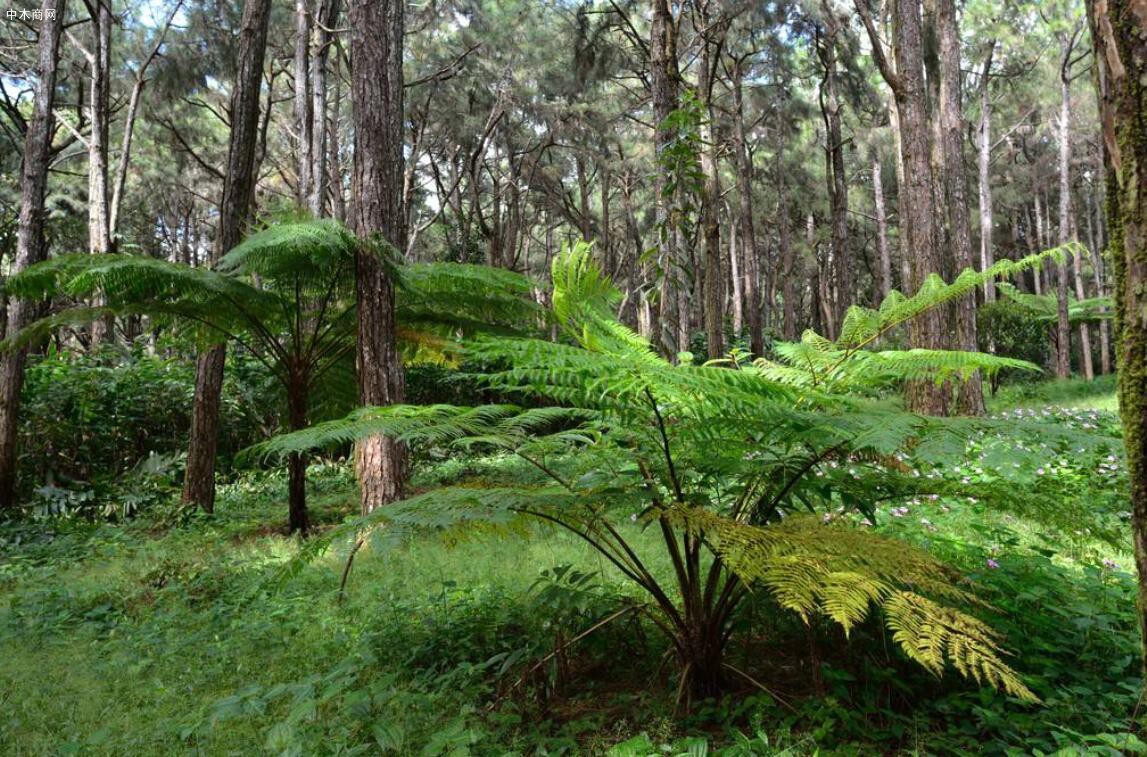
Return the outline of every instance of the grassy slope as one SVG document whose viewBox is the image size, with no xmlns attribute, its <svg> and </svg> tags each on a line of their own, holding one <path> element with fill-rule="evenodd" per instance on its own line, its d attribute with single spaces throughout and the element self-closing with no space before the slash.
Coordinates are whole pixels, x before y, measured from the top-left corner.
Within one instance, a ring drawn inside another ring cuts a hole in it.
<svg viewBox="0 0 1147 757">
<path fill-rule="evenodd" d="M 533 654 L 553 647 L 544 611 L 519 612 L 542 569 L 571 562 L 610 575 L 585 546 L 559 534 L 528 542 L 472 541 L 449 548 L 423 541 L 385 558 L 359 559 L 346 602 L 335 601 L 342 554 L 326 555 L 276 593 L 265 586 L 297 546 L 265 525 L 283 520 L 280 486 L 268 482 L 231 487 L 222 495 L 219 517 L 181 528 L 148 530 L 149 523 L 64 530 L 48 541 L 35 529 L 0 529 L 0 754 L 251 754 L 261 751 L 336 752 L 339 744 L 388 744 L 405 754 L 436 740 L 438 753 L 477 740 L 490 723 L 469 713 L 476 701 L 490 696 L 480 665 L 534 638 Z M 535 738 L 508 724 L 498 737 L 523 750 L 539 743 L 593 750 L 643 731 L 670 730 L 651 718 L 665 692 L 640 692 L 610 712 L 589 701 L 567 704 L 568 713 L 544 713 L 564 723 Z M 1002 538 L 998 523 L 987 529 L 973 510 L 931 515 L 955 559 L 973 570 Z M 1105 394 L 1069 385 L 1049 389 L 1054 403 L 1111 403 Z M 334 675 L 317 681 L 354 650 L 369 650 L 373 659 L 352 670 L 353 686 Z M 268 686 L 301 682 L 305 685 L 268 702 Z M 346 504 L 334 496 L 325 504 L 328 521 Z M 1086 613 L 1103 618 L 1113 612 L 1107 599 Z M 994 410 L 1003 403 L 1039 402 L 1033 397 L 997 397 Z M 889 527 L 918 531 L 916 514 Z M 292 719 L 292 702 L 318 710 Z M 602 652 L 619 657 L 607 636 Z M 620 713 L 634 713 L 637 722 L 618 722 Z M 1038 624 L 1012 632 L 1040 634 Z M 1086 560 L 1094 564 L 1100 555 L 1089 549 Z M 964 542 L 981 544 L 964 555 Z M 1013 576 L 1028 568 L 1017 562 Z M 324 704 L 323 690 L 334 692 Z"/>
</svg>

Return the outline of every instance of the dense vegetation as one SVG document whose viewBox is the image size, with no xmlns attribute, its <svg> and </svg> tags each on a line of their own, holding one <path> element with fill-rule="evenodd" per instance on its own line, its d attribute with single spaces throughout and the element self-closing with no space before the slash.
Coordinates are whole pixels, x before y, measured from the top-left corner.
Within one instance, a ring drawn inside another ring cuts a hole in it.
<svg viewBox="0 0 1147 757">
<path fill-rule="evenodd" d="M 0 253 L 0 754 L 421 754 L 428 755 L 1147 754 L 1147 190 L 1147 4 L 1142 0 L 433 0 L 160 0 L 44 0 L 8 9 L 0 45 Z"/>
</svg>

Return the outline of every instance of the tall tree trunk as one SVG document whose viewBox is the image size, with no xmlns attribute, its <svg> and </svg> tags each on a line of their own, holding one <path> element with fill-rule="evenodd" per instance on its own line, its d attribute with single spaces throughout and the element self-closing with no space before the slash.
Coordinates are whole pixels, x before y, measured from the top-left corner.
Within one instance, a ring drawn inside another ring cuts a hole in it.
<svg viewBox="0 0 1147 757">
<path fill-rule="evenodd" d="M 1147 4 L 1142 0 L 1087 0 L 1095 52 L 1106 174 L 1106 208 L 1116 287 L 1119 397 L 1131 488 L 1133 545 L 1139 578 L 1138 612 L 1142 634 L 1147 638 L 1147 303 L 1142 302 L 1147 286 L 1147 96 Z M 1147 645 L 1142 658 L 1147 669 Z"/>
<path fill-rule="evenodd" d="M 215 243 L 211 253 L 210 264 L 215 265 L 222 256 L 240 242 L 251 214 L 256 180 L 255 160 L 258 138 L 260 95 L 271 1 L 267 0 L 246 0 L 239 35 L 237 76 L 231 99 L 231 134 Z M 198 505 L 208 512 L 213 512 L 215 496 L 215 465 L 226 345 L 217 345 L 200 354 L 198 360 L 186 473 L 182 495 L 184 501 Z"/>
<path fill-rule="evenodd" d="M 675 23 L 668 0 L 652 0 L 652 13 L 650 51 L 650 83 L 655 125 L 655 153 L 659 158 L 675 137 L 674 131 L 665 121 L 678 106 L 678 71 Z M 687 319 L 687 312 L 674 312 L 678 305 L 678 292 L 681 287 L 679 250 L 676 243 L 678 239 L 674 209 L 675 200 L 666 190 L 668 178 L 663 167 L 659 166 L 655 174 L 654 186 L 657 230 L 659 237 L 659 255 L 662 280 L 659 296 L 659 317 L 661 333 L 657 337 L 663 350 L 671 353 L 686 347 L 678 342 L 680 321 Z"/>
<path fill-rule="evenodd" d="M 929 273 L 940 271 L 942 265 L 934 220 L 936 191 L 932 165 L 923 71 L 923 48 L 920 0 L 899 0 L 895 5 L 892 22 L 894 69 L 884 55 L 883 43 L 870 14 L 865 0 L 854 0 L 873 45 L 873 54 L 883 77 L 893 92 L 899 128 L 899 143 L 903 169 L 903 180 L 898 188 L 902 251 L 910 257 L 910 291 L 916 291 Z M 912 411 L 943 416 L 947 412 L 947 391 L 930 381 L 912 381 L 906 389 L 906 404 Z M 928 349 L 946 349 L 945 326 L 940 309 L 934 309 L 910 323 L 909 332 L 911 346 Z"/>
<path fill-rule="evenodd" d="M 65 0 L 42 0 L 41 9 L 52 14 L 41 23 L 37 51 L 37 81 L 25 137 L 20 172 L 20 198 L 15 259 L 12 268 L 13 275 L 46 258 L 47 244 L 44 233 L 45 201 L 51 146 L 59 45 L 65 11 Z M 18 457 L 18 421 L 27 349 L 0 353 L 0 509 L 16 507 L 15 491 Z M 5 319 L 5 336 L 10 339 L 32 321 L 35 315 L 35 304 L 14 298 L 8 298 Z"/>
<path fill-rule="evenodd" d="M 101 254 L 111 252 L 108 180 L 110 101 L 110 58 L 112 18 L 111 0 L 96 0 L 89 8 L 92 12 L 93 44 L 89 61 L 90 68 L 89 93 L 90 133 L 88 138 L 89 180 L 88 214 L 89 218 L 89 253 Z M 92 324 L 92 346 L 114 341 L 114 318 L 106 316 Z"/>
<path fill-rule="evenodd" d="M 712 57 L 713 47 L 718 45 L 718 41 L 709 38 L 706 34 L 716 34 L 705 4 L 700 20 L 705 30 L 702 34 L 698 73 L 698 88 L 706 107 L 706 118 L 702 125 L 701 139 L 702 143 L 701 165 L 704 181 L 701 199 L 701 222 L 704 245 L 704 263 L 702 312 L 706 335 L 708 355 L 712 360 L 724 355 L 724 338 L 721 243 L 718 212 L 721 193 L 717 159 L 717 141 L 712 130 L 717 113 L 713 103 L 712 82 L 714 74 Z"/>
<path fill-rule="evenodd" d="M 854 289 L 851 258 L 848 246 L 847 214 L 848 210 L 847 178 L 845 170 L 841 112 L 842 108 L 837 90 L 837 51 L 838 21 L 827 0 L 822 0 L 821 7 L 824 18 L 823 34 L 818 33 L 817 53 L 821 62 L 823 74 L 820 86 L 820 103 L 826 138 L 826 173 L 830 200 L 831 266 L 827 267 L 823 279 L 827 291 L 829 283 L 834 283 L 838 294 L 826 301 L 825 306 L 831 316 L 826 318 L 826 336 L 835 340 L 848 307 L 853 303 Z"/>
<path fill-rule="evenodd" d="M 937 22 L 939 27 L 941 75 L 940 88 L 940 121 L 942 134 L 943 180 L 949 217 L 948 230 L 957 272 L 974 266 L 967 196 L 967 175 L 963 146 L 965 126 L 961 97 L 960 42 L 955 0 L 938 0 Z M 954 303 L 957 348 L 966 351 L 978 351 L 976 300 L 974 292 Z M 966 415 L 983 415 L 985 411 L 981 375 L 978 371 L 957 386 L 957 412 Z"/>
<path fill-rule="evenodd" d="M 743 72 L 741 63 L 737 62 L 733 67 L 732 89 L 734 101 L 734 114 L 733 147 L 735 158 L 739 201 L 740 235 L 743 254 L 744 274 L 745 318 L 749 335 L 750 352 L 756 357 L 764 355 L 764 337 L 759 289 L 760 275 L 753 216 L 752 179 L 752 167 L 747 145 L 743 99 Z"/>
<path fill-rule="evenodd" d="M 373 246 L 383 246 L 397 256 L 405 249 L 406 217 L 402 204 L 403 168 L 403 73 L 404 3 L 399 0 L 352 0 L 348 9 L 352 63 L 351 95 L 355 132 L 353 181 L 353 228 L 364 241 L 356 257 L 356 292 L 358 300 L 357 360 L 360 402 L 371 407 L 402 402 L 404 393 L 404 374 L 397 347 L 394 305 L 394 284 Z M 367 513 L 402 496 L 406 472 L 406 455 L 402 444 L 379 435 L 360 441 L 356 449 L 356 462 L 360 483 L 362 512 Z"/>
<path fill-rule="evenodd" d="M 339 62 L 341 56 L 336 54 L 335 60 L 333 100 L 329 125 L 329 154 L 328 163 L 329 177 L 328 181 L 333 215 L 335 219 L 342 223 L 346 222 L 347 216 L 341 155 L 340 129 L 342 106 L 342 81 Z"/>
<path fill-rule="evenodd" d="M 312 64 L 312 97 L 311 118 L 312 162 L 310 171 L 311 193 L 309 201 L 310 212 L 317 217 L 326 216 L 328 187 L 328 150 L 329 134 L 327 114 L 327 70 L 332 37 L 330 30 L 336 26 L 340 10 L 340 0 L 320 0 L 313 37 L 315 41 L 314 58 Z"/>
<path fill-rule="evenodd" d="M 891 259 L 889 247 L 886 205 L 884 194 L 881 162 L 879 157 L 875 157 L 872 164 L 873 190 L 875 205 L 875 215 L 877 227 L 877 241 L 879 265 L 879 298 L 882 302 L 893 289 L 892 280 Z"/>
<path fill-rule="evenodd" d="M 296 201 L 299 207 L 309 207 L 312 200 L 312 182 L 314 135 L 314 124 L 312 114 L 310 51 L 311 31 L 311 15 L 307 0 L 295 0 L 295 13 L 296 29 L 294 63 L 294 125 L 296 132 L 296 166 L 297 174 Z"/>
<path fill-rule="evenodd" d="M 987 270 L 994 264 L 993 233 L 993 202 L 990 178 L 991 148 L 991 114 L 990 81 L 993 58 L 996 43 L 993 38 L 988 43 L 980 78 L 979 88 L 981 111 L 977 137 L 978 147 L 978 177 L 980 224 L 980 246 L 981 270 Z M 997 294 L 994 282 L 990 280 L 984 284 L 984 296 L 986 303 L 994 302 Z"/>
<path fill-rule="evenodd" d="M 1070 170 L 1071 152 L 1070 129 L 1070 64 L 1075 38 L 1073 34 L 1071 44 L 1066 44 L 1061 61 L 1061 104 L 1058 133 L 1059 141 L 1059 220 L 1058 241 L 1061 246 L 1071 242 L 1071 199 Z M 1065 260 L 1057 264 L 1056 290 L 1057 306 L 1056 341 L 1056 375 L 1060 378 L 1067 378 L 1070 374 L 1071 343 L 1068 310 L 1068 264 Z"/>
</svg>

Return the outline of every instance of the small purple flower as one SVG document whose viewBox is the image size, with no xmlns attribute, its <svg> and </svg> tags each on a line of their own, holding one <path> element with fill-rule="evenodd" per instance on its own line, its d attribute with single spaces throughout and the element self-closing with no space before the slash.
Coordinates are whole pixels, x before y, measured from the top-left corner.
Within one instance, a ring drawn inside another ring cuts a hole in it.
<svg viewBox="0 0 1147 757">
<path fill-rule="evenodd" d="M 1113 560 L 1109 558 L 1104 558 L 1102 563 L 1105 569 L 1110 570 L 1115 570 L 1119 568 L 1118 563 Z"/>
<path fill-rule="evenodd" d="M 1001 566 L 998 561 L 990 557 L 987 561 L 987 567 L 991 569 L 997 569 Z"/>
</svg>

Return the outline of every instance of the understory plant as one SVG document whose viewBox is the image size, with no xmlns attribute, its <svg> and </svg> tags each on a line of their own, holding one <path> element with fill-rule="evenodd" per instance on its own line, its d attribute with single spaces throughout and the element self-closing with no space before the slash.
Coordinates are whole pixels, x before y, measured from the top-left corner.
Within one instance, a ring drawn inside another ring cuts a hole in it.
<svg viewBox="0 0 1147 757">
<path fill-rule="evenodd" d="M 458 336 L 483 330 L 528 328 L 538 321 L 529 280 L 513 272 L 484 266 L 443 263 L 400 266 L 378 245 L 358 239 L 340 223 L 330 219 L 293 221 L 268 226 L 223 256 L 216 269 L 194 267 L 140 255 L 64 255 L 34 266 L 7 282 L 9 293 L 28 298 L 68 297 L 76 304 L 35 322 L 3 345 L 9 348 L 28 344 L 63 326 L 88 323 L 107 316 L 144 315 L 183 332 L 203 346 L 226 341 L 264 364 L 280 385 L 286 401 L 287 430 L 305 429 L 317 387 L 341 375 L 343 386 L 353 386 L 353 358 L 356 332 L 355 253 L 363 245 L 384 260 L 396 282 L 396 330 L 404 357 L 412 361 L 443 361 L 453 359 Z M 292 531 L 307 531 L 306 455 L 298 451 L 288 456 L 289 522 Z M 104 303 L 97 308 L 85 305 L 91 300 Z"/>
<path fill-rule="evenodd" d="M 683 703 L 718 694 L 734 679 L 755 680 L 726 655 L 740 609 L 750 594 L 770 596 L 774 612 L 829 617 L 847 633 L 876 610 L 904 654 L 938 676 L 949 665 L 965 676 L 1024 700 L 1035 698 L 1021 676 L 1006 663 L 1000 636 L 969 610 L 979 602 L 969 581 L 921 548 L 874 532 L 877 507 L 915 498 L 966 495 L 1013 508 L 1039 506 L 1004 480 L 971 481 L 935 473 L 929 463 L 946 455 L 962 458 L 972 440 L 992 426 L 989 419 L 930 419 L 844 392 L 852 365 L 859 376 L 885 375 L 899 366 L 904 379 L 950 379 L 970 370 L 991 371 L 1013 363 L 973 353 L 878 357 L 824 344 L 819 353 L 846 352 L 827 375 L 840 378 L 814 381 L 767 365 L 702 366 L 668 361 L 613 316 L 619 294 L 592 262 L 590 247 L 578 244 L 553 263 L 553 313 L 562 341 L 484 336 L 469 343 L 468 353 L 486 364 L 505 366 L 484 378 L 502 396 L 521 395 L 532 407 L 506 405 L 366 408 L 339 420 L 273 439 L 258 448 L 264 454 L 292 454 L 383 432 L 413 445 L 504 451 L 525 461 L 537 476 L 510 480 L 477 480 L 427 491 L 344 525 L 306 548 L 304 560 L 340 537 L 367 537 L 378 547 L 401 542 L 412 531 L 437 530 L 452 538 L 481 532 L 524 533 L 533 522 L 569 530 L 588 543 L 641 591 L 647 618 L 668 636 L 679 665 L 679 696 Z M 966 273 L 953 285 L 936 284 L 882 311 L 853 310 L 842 332 L 880 334 L 893 319 L 899 322 L 1033 261 L 998 265 L 984 274 Z M 654 532 L 655 551 L 640 548 L 630 521 Z"/>
</svg>

